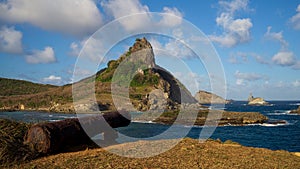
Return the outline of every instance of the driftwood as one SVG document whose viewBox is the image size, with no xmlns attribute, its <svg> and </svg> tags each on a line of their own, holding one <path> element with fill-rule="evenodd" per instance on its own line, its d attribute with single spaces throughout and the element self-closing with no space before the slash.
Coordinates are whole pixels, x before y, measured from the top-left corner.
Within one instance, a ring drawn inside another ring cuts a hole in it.
<svg viewBox="0 0 300 169">
<path fill-rule="evenodd" d="M 98 134 L 103 133 L 105 141 L 114 141 L 117 137 L 117 133 L 113 128 L 122 127 L 126 126 L 130 124 L 130 117 L 129 113 L 125 112 L 120 113 L 118 112 L 110 112 L 102 115 L 98 115 L 86 117 L 62 120 L 63 121 L 40 123 L 32 126 L 28 131 L 24 138 L 24 143 L 28 145 L 31 149 L 33 151 L 43 154 L 47 154 L 61 151 L 64 147 L 77 146 L 83 144 L 88 144 L 92 142 L 89 136 L 94 136 Z M 88 131 L 89 137 L 83 129 L 83 128 Z"/>
</svg>

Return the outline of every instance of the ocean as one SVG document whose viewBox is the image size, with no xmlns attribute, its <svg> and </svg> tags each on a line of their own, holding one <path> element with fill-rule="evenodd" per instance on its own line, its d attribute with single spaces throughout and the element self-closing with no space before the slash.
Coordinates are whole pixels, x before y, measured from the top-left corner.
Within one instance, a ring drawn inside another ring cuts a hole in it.
<svg viewBox="0 0 300 169">
<path fill-rule="evenodd" d="M 217 127 L 213 134 L 209 137 L 213 139 L 219 139 L 223 141 L 230 140 L 240 143 L 241 145 L 255 147 L 266 148 L 274 150 L 286 150 L 292 152 L 300 152 L 300 115 L 295 115 L 289 114 L 289 110 L 295 109 L 300 105 L 300 101 L 270 101 L 270 106 L 248 106 L 246 101 L 235 101 L 231 104 L 227 104 L 225 107 L 225 111 L 255 112 L 259 112 L 267 116 L 272 121 L 281 120 L 285 120 L 287 124 L 262 124 L 242 126 L 227 126 Z M 153 138 L 157 135 L 161 134 L 170 128 L 170 126 L 166 125 L 151 123 L 132 122 L 129 126 L 116 129 L 122 134 L 129 137 L 136 138 L 136 140 Z M 31 122 L 54 121 L 61 120 L 68 118 L 73 118 L 77 116 L 73 114 L 64 114 L 28 112 L 0 112 L 0 118 L 6 118 L 16 120 L 18 121 Z M 167 135 L 165 138 L 176 138 L 181 137 L 179 132 L 185 130 L 190 127 L 180 125 L 174 126 L 172 133 Z M 201 131 L 204 127 L 195 126 L 188 132 L 187 137 L 198 139 Z M 123 142 L 127 141 L 122 139 L 118 142 Z"/>
</svg>

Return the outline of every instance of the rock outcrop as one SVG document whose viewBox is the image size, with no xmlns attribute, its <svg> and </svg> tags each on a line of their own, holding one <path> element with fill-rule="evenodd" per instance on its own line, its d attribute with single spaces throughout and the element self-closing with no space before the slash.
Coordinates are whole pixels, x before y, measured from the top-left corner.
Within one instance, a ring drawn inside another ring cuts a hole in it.
<svg viewBox="0 0 300 169">
<path fill-rule="evenodd" d="M 251 124 L 260 124 L 268 122 L 268 118 L 260 113 L 258 112 L 233 112 L 217 110 L 199 109 L 197 117 L 195 121 L 194 120 L 194 125 L 202 126 L 206 123 L 211 124 L 215 124 L 214 122 L 218 121 L 219 122 L 215 125 L 221 126 L 228 125 L 234 125 L 241 126 Z M 178 113 L 172 113 L 166 112 L 168 113 L 165 113 L 161 116 L 155 119 L 154 122 L 165 124 L 173 124 L 176 119 L 178 115 Z M 189 119 L 186 116 L 183 121 L 176 121 L 179 123 L 184 125 L 189 124 L 190 124 L 190 121 L 186 121 Z M 207 117 L 208 113 L 211 113 L 210 121 L 208 121 Z M 219 114 L 222 114 L 222 116 L 219 120 Z M 216 115 L 215 117 L 213 116 Z"/>
<path fill-rule="evenodd" d="M 129 82 L 130 84 L 129 94 L 132 100 L 128 101 L 125 97 L 124 100 L 120 99 L 121 104 L 118 104 L 117 109 L 122 109 L 130 111 L 131 103 L 132 102 L 135 108 L 140 111 L 153 110 L 173 110 L 178 109 L 180 103 L 198 103 L 195 99 L 179 80 L 175 78 L 172 74 L 165 69 L 159 66 L 155 62 L 154 53 L 151 44 L 144 38 L 140 39 L 136 39 L 135 43 L 119 59 L 109 62 L 107 68 L 98 72 L 96 78 L 103 82 L 112 82 L 112 87 L 116 87 L 119 91 L 127 90 Z M 135 93 L 138 89 L 139 93 Z M 122 93 L 117 93 L 121 95 L 122 97 Z"/>
<path fill-rule="evenodd" d="M 298 109 L 293 110 L 289 113 L 294 114 L 300 114 L 300 107 L 299 105 Z"/>
<path fill-rule="evenodd" d="M 204 91 L 200 90 L 202 91 L 197 92 L 195 95 L 195 99 L 201 104 L 226 104 L 230 103 L 230 101 L 223 98 L 217 95 L 210 92 Z"/>
<path fill-rule="evenodd" d="M 138 64 L 138 66 L 144 66 L 147 68 L 153 68 L 156 66 L 155 61 L 153 49 L 151 45 L 147 40 L 145 37 L 141 39 L 136 39 L 136 40 L 132 47 L 130 47 L 128 51 L 120 57 L 119 61 L 124 61 L 124 59 L 128 59 L 125 61 L 130 62 L 136 64 Z"/>
<path fill-rule="evenodd" d="M 258 97 L 254 98 L 250 92 L 250 96 L 248 98 L 248 105 L 268 105 L 270 104 L 263 99 L 264 98 Z"/>
</svg>

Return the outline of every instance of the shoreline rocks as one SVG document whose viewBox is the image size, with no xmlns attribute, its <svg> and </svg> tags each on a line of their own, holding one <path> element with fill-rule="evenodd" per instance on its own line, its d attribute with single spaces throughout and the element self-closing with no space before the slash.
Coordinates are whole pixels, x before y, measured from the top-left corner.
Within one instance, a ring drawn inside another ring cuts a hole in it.
<svg viewBox="0 0 300 169">
<path fill-rule="evenodd" d="M 133 118 L 133 121 L 143 121 L 147 122 L 151 121 L 155 123 L 170 125 L 174 123 L 177 117 L 181 115 L 185 115 L 185 117 L 182 117 L 181 120 L 177 120 L 177 124 L 188 125 L 192 123 L 195 125 L 199 126 L 210 125 L 214 126 L 215 125 L 221 126 L 230 125 L 242 126 L 250 124 L 259 124 L 266 123 L 268 122 L 268 118 L 260 113 L 258 112 L 232 112 L 217 110 L 210 110 L 202 108 L 202 109 L 198 110 L 198 115 L 197 113 L 196 121 L 194 116 L 196 112 L 192 112 L 185 114 L 185 112 L 179 113 L 178 111 L 170 112 L 165 112 L 163 113 L 158 117 L 154 119 L 150 119 L 142 115 L 141 117 L 137 117 Z M 212 113 L 209 115 L 211 115 L 209 121 L 207 118 L 208 113 Z M 188 116 L 191 115 L 191 117 Z"/>
<path fill-rule="evenodd" d="M 290 114 L 299 114 L 300 116 L 300 105 L 297 109 L 293 110 L 290 111 Z"/>
</svg>

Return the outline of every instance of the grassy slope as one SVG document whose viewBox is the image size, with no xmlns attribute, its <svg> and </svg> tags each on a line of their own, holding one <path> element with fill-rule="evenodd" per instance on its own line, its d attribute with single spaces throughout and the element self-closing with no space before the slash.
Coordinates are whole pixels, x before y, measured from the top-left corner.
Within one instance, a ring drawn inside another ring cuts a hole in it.
<svg viewBox="0 0 300 169">
<path fill-rule="evenodd" d="M 292 168 L 290 169 L 300 168 L 300 157 L 285 151 L 272 151 L 267 149 L 246 147 L 230 143 L 220 143 L 216 141 L 206 141 L 205 143 L 201 143 L 197 140 L 189 139 L 185 139 L 172 149 L 166 152 L 156 156 L 148 158 L 134 158 L 122 157 L 108 152 L 102 149 L 101 148 L 72 153 L 65 153 L 42 158 L 36 160 L 20 166 L 15 166 L 16 169 L 20 167 L 25 168 L 216 168 L 220 169 L 225 168 Z M 131 148 L 141 149 L 145 151 L 143 152 L 160 150 L 162 146 L 156 146 L 151 142 L 142 141 L 142 142 L 129 143 L 121 145 L 117 145 L 107 148 L 115 151 L 119 151 L 125 153 Z M 167 144 L 171 141 L 165 140 L 159 140 L 160 144 Z M 148 149 L 151 144 L 151 150 Z"/>
<path fill-rule="evenodd" d="M 33 94 L 41 92 L 48 91 L 52 89 L 56 88 L 56 86 L 50 85 L 39 84 L 26 81 L 22 80 L 17 80 L 4 78 L 0 78 L 0 96 L 5 96 L 20 95 Z"/>
<path fill-rule="evenodd" d="M 26 94 L 20 95 L 4 96 L 0 97 L 0 107 L 13 107 L 18 105 L 19 104 L 24 104 L 26 109 L 30 108 L 33 109 L 47 107 L 51 106 L 51 102 L 55 102 L 61 104 L 72 103 L 72 91 L 71 93 L 72 88 L 69 84 L 68 86 L 56 87 L 49 89 L 44 90 L 46 91 L 41 91 L 37 93 Z"/>
</svg>

